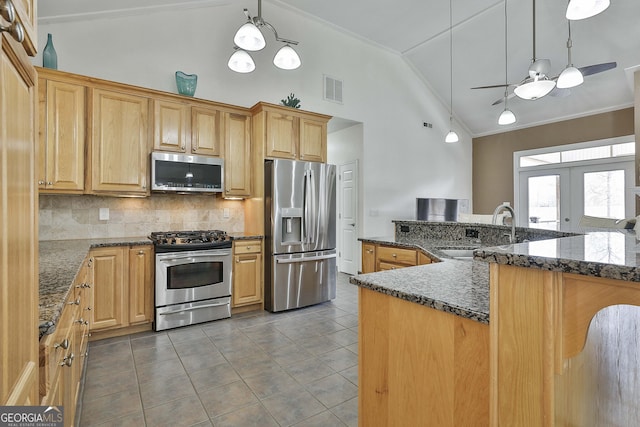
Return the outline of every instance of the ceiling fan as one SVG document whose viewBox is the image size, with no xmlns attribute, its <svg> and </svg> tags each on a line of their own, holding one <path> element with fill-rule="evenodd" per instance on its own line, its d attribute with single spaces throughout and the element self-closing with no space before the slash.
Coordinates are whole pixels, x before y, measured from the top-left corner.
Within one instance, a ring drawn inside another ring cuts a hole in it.
<svg viewBox="0 0 640 427">
<path fill-rule="evenodd" d="M 533 0 L 533 52 L 532 61 L 528 69 L 528 75 L 518 83 L 509 83 L 476 87 L 470 89 L 482 89 L 503 87 L 507 90 L 504 96 L 495 101 L 492 105 L 496 105 L 516 96 L 528 100 L 535 100 L 548 95 L 562 97 L 570 94 L 570 88 L 581 84 L 584 77 L 612 69 L 618 66 L 616 62 L 601 63 L 577 68 L 573 66 L 571 59 L 571 50 L 572 44 L 569 20 L 569 37 L 567 41 L 568 59 L 568 64 L 560 75 L 553 77 L 548 77 L 551 69 L 551 63 L 549 59 L 536 59 L 536 0 Z M 510 87 L 514 88 L 512 93 L 507 93 Z M 560 85 L 556 86 L 559 80 Z"/>
</svg>

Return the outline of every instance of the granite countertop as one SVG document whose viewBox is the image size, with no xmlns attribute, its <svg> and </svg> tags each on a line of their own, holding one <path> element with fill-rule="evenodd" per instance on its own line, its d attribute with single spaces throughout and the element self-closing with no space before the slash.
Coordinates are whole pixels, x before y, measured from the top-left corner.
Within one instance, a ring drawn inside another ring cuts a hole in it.
<svg viewBox="0 0 640 427">
<path fill-rule="evenodd" d="M 633 230 L 616 230 L 614 231 L 591 231 L 584 235 L 501 246 L 484 248 L 474 251 L 474 259 L 488 262 L 576 274 L 635 282 L 640 282 L 640 241 Z"/>
<path fill-rule="evenodd" d="M 484 323 L 489 323 L 489 281 L 488 264 L 494 263 L 628 281 L 640 283 L 640 238 L 632 231 L 623 230 L 607 231 L 599 230 L 580 235 L 491 247 L 482 247 L 481 243 L 427 239 L 407 236 L 395 237 L 361 238 L 364 242 L 419 249 L 431 256 L 435 256 L 444 262 L 355 276 L 350 279 L 351 283 L 393 296 L 472 319 Z M 463 261 L 452 259 L 438 249 L 444 248 L 474 249 L 474 261 Z"/>
<path fill-rule="evenodd" d="M 93 248 L 105 247 L 139 245 L 152 245 L 151 241 L 146 237 L 65 240 L 51 241 L 39 241 L 39 337 L 52 333 L 64 307 L 64 302 L 72 289 L 71 286 L 89 250 Z M 228 233 L 232 240 L 245 240 L 264 239 L 264 236 L 244 233 Z"/>
<path fill-rule="evenodd" d="M 363 242 L 381 244 L 403 248 L 416 249 L 420 250 L 436 262 L 430 264 L 355 276 L 350 279 L 350 283 L 443 311 L 448 312 L 483 323 L 489 324 L 489 281 L 488 264 L 482 261 L 460 260 L 452 259 L 440 251 L 441 248 L 476 249 L 481 244 L 448 240 L 428 239 L 403 236 L 398 238 L 394 237 L 379 237 L 358 239 Z"/>
<path fill-rule="evenodd" d="M 71 286 L 88 252 L 92 248 L 116 246 L 143 245 L 151 245 L 151 241 L 145 237 L 137 237 L 133 238 L 87 239 L 76 240 L 39 241 L 39 337 L 52 333 L 59 318 L 68 295 L 72 290 Z"/>
</svg>

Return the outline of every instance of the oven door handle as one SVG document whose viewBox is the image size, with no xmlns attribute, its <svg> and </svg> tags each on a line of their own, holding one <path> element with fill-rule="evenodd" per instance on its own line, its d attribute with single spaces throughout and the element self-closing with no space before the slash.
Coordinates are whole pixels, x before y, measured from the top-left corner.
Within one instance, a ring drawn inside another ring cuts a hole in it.
<svg viewBox="0 0 640 427">
<path fill-rule="evenodd" d="M 298 263 L 316 261 L 328 259 L 336 258 L 336 254 L 331 254 L 329 255 L 323 255 L 305 258 L 282 259 L 276 259 L 276 262 L 280 264 L 294 263 Z"/>
<path fill-rule="evenodd" d="M 163 312 L 158 314 L 162 316 L 176 314 L 189 311 L 193 311 L 198 309 L 216 307 L 228 305 L 230 303 L 224 302 L 222 303 L 216 303 L 198 306 L 167 312 Z"/>
<path fill-rule="evenodd" d="M 208 261 L 212 262 L 216 262 L 220 261 L 222 256 L 230 255 L 230 252 L 225 254 L 208 255 L 192 256 L 194 255 L 181 257 L 162 258 L 157 261 L 167 264 L 171 266 L 175 263 L 180 264 L 185 262 L 183 261 L 187 261 L 190 263 L 206 262 Z"/>
</svg>

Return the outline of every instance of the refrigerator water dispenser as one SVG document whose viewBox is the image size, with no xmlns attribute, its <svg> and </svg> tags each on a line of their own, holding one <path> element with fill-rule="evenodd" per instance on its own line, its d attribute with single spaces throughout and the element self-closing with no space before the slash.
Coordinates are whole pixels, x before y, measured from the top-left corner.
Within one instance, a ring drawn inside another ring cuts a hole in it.
<svg viewBox="0 0 640 427">
<path fill-rule="evenodd" d="M 281 240 L 283 244 L 293 244 L 302 242 L 302 208 L 281 208 L 281 212 L 280 212 L 282 220 L 281 229 L 282 231 Z"/>
</svg>

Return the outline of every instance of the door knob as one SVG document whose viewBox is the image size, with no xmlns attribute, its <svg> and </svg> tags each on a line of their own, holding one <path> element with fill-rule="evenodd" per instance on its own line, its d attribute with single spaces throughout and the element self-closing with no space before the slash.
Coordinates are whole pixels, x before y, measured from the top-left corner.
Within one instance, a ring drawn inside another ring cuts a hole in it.
<svg viewBox="0 0 640 427">
<path fill-rule="evenodd" d="M 564 218 L 565 223 L 566 222 L 570 222 L 570 218 Z"/>
<path fill-rule="evenodd" d="M 355 227 L 356 223 L 352 223 L 348 225 L 353 226 Z"/>
</svg>

